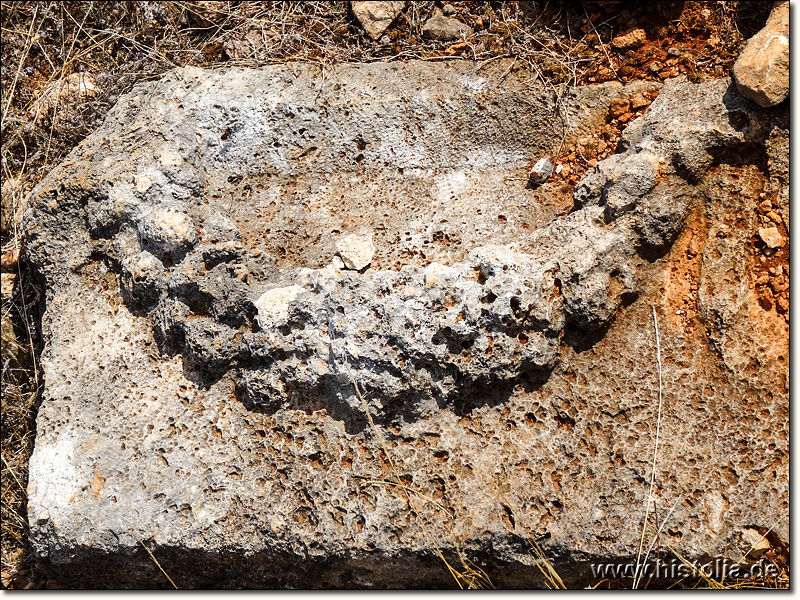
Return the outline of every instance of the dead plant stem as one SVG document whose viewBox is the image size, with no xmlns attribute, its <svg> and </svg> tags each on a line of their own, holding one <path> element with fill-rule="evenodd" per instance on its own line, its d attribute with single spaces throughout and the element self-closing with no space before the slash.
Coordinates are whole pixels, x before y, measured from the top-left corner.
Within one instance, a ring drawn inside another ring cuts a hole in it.
<svg viewBox="0 0 800 600">
<path fill-rule="evenodd" d="M 644 545 L 644 541 L 651 503 L 655 503 L 654 492 L 661 419 L 662 403 L 662 365 L 660 353 L 660 344 L 657 315 L 654 306 L 651 306 L 655 332 L 656 349 L 658 368 L 658 409 L 655 441 L 651 474 L 651 480 L 648 495 L 645 503 L 646 509 L 638 553 L 633 585 L 633 589 L 636 589 L 641 579 L 641 556 Z"/>
</svg>

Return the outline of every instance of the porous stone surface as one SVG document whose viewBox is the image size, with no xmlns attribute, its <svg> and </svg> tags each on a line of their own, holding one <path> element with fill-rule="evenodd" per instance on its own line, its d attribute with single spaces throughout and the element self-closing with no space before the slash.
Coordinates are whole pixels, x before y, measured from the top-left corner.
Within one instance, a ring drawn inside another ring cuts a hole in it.
<svg viewBox="0 0 800 600">
<path fill-rule="evenodd" d="M 368 35 L 374 40 L 379 39 L 386 30 L 405 7 L 408 2 L 402 1 L 352 1 L 350 3 L 352 12 L 364 28 Z"/>
<path fill-rule="evenodd" d="M 776 1 L 765 26 L 749 40 L 734 65 L 733 73 L 740 93 L 764 107 L 769 107 L 777 105 L 788 97 L 790 81 L 789 60 L 789 28 L 790 4 L 788 0 Z"/>
<path fill-rule="evenodd" d="M 573 90 L 561 103 L 503 62 L 486 66 L 460 62 L 339 66 L 324 73 L 309 64 L 218 71 L 178 70 L 123 97 L 99 129 L 34 191 L 24 220 L 25 257 L 47 289 L 42 321 L 45 385 L 28 488 L 32 546 L 44 567 L 81 586 L 169 585 L 141 545 L 145 543 L 180 587 L 422 587 L 455 585 L 436 550 L 458 565 L 459 550 L 504 587 L 542 586 L 529 544 L 537 541 L 570 586 L 591 581 L 590 563 L 635 558 L 650 478 L 659 388 L 652 309 L 659 317 L 664 397 L 655 499 L 661 516 L 673 509 L 663 534 L 688 558 L 716 556 L 747 545 L 743 531 L 769 529 L 787 540 L 788 482 L 788 321 L 776 304 L 767 310 L 758 298 L 788 285 L 788 244 L 768 249 L 758 235 L 765 203 L 788 223 L 788 110 L 762 111 L 727 81 L 669 81 L 643 117 L 627 128 L 618 153 L 587 172 L 568 201 L 552 181 L 535 191 L 526 187 L 529 162 L 561 142 L 560 121 L 581 123 L 568 140 L 602 124 L 613 100 L 641 94 L 644 86 L 605 85 Z M 373 236 L 378 250 L 369 268 L 349 271 L 336 255 L 338 242 L 350 235 Z"/>
</svg>

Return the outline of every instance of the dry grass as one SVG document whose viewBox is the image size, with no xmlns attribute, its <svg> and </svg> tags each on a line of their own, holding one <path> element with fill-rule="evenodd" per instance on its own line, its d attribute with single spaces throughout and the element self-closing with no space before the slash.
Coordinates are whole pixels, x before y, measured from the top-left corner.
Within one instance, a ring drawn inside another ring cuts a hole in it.
<svg viewBox="0 0 800 600">
<path fill-rule="evenodd" d="M 2 157 L 2 388 L 2 583 L 4 587 L 42 587 L 48 584 L 29 559 L 26 507 L 27 463 L 33 445 L 35 412 L 40 389 L 36 357 L 36 312 L 40 294 L 19 258 L 19 223 L 27 193 L 86 136 L 99 126 L 109 108 L 138 81 L 156 78 L 172 68 L 183 66 L 261 65 L 289 61 L 315 62 L 324 68 L 342 62 L 466 59 L 482 63 L 505 57 L 514 59 L 510 69 L 525 67 L 560 97 L 570 86 L 611 80 L 658 79 L 683 72 L 693 80 L 728 74 L 744 39 L 762 27 L 772 2 L 713 2 L 659 3 L 657 10 L 634 3 L 604 2 L 412 2 L 378 42 L 370 40 L 349 11 L 348 2 L 150 2 L 35 1 L 0 3 L 2 79 L 0 153 Z M 475 35 L 462 42 L 444 43 L 423 40 L 422 24 L 441 4 L 452 5 L 453 16 L 473 27 Z M 616 51 L 610 43 L 614 36 L 634 26 L 645 28 L 651 43 L 635 51 Z M 671 46 L 682 50 L 681 57 L 665 58 Z M 682 5 L 678 13 L 668 13 L 667 6 Z"/>
</svg>

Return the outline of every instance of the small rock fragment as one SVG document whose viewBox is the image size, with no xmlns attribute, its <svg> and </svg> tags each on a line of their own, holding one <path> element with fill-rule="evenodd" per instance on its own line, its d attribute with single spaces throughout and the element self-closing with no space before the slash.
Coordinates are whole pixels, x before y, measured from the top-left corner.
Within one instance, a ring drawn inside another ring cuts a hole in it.
<svg viewBox="0 0 800 600">
<path fill-rule="evenodd" d="M 757 290 L 757 294 L 759 303 L 763 309 L 767 311 L 771 310 L 774 304 L 774 298 L 773 293 L 771 289 L 767 287 L 762 287 Z"/>
<path fill-rule="evenodd" d="M 16 280 L 17 274 L 13 273 L 2 273 L 0 276 L 0 295 L 2 298 L 3 302 L 11 302 L 13 295 L 13 291 Z"/>
<path fill-rule="evenodd" d="M 769 281 L 770 288 L 777 294 L 787 291 L 789 288 L 789 283 L 787 279 L 781 276 L 781 277 L 776 276 Z"/>
<path fill-rule="evenodd" d="M 120 275 L 120 282 L 123 294 L 127 299 L 147 305 L 156 302 L 159 298 L 164 288 L 164 265 L 157 258 L 147 251 L 142 251 L 133 259 L 124 261 L 122 267 Z"/>
<path fill-rule="evenodd" d="M 359 271 L 368 266 L 371 262 L 375 253 L 375 247 L 372 240 L 372 235 L 366 236 L 361 236 L 352 234 L 337 242 L 336 247 L 339 254 L 346 268 Z"/>
<path fill-rule="evenodd" d="M 98 93 L 94 78 L 86 73 L 79 72 L 71 74 L 67 77 L 51 83 L 44 91 L 40 97 L 33 105 L 30 110 L 30 114 L 38 124 L 52 112 L 60 106 L 68 102 L 72 103 L 85 101 Z"/>
<path fill-rule="evenodd" d="M 744 546 L 749 550 L 748 557 L 756 560 L 762 557 L 765 553 L 771 549 L 771 546 L 768 539 L 756 530 L 751 528 L 742 529 L 741 539 Z"/>
<path fill-rule="evenodd" d="M 364 28 L 371 39 L 378 40 L 388 28 L 394 20 L 402 11 L 406 5 L 406 1 L 352 1 L 351 6 L 352 12 Z"/>
<path fill-rule="evenodd" d="M 289 304 L 300 294 L 308 290 L 298 285 L 292 285 L 287 287 L 277 288 L 268 291 L 261 295 L 258 300 L 254 303 L 258 311 L 256 318 L 260 327 L 265 328 L 281 324 L 288 319 L 288 312 Z"/>
<path fill-rule="evenodd" d="M 22 357 L 25 350 L 16 334 L 14 324 L 11 316 L 11 312 L 5 308 L 6 304 L 11 302 L 14 294 L 14 289 L 17 279 L 17 274 L 4 272 L 0 274 L 0 287 L 2 290 L 2 298 L 4 306 L 0 323 L 0 337 L 3 362 L 3 368 L 18 368 L 22 361 Z"/>
<path fill-rule="evenodd" d="M 768 219 L 777 224 L 780 224 L 782 221 L 781 217 L 774 211 L 770 210 L 766 215 Z"/>
<path fill-rule="evenodd" d="M 342 270 L 345 269 L 345 265 L 341 257 L 339 256 L 334 256 L 331 261 L 331 265 L 334 269 L 338 270 Z"/>
<path fill-rule="evenodd" d="M 433 287 L 442 279 L 454 274 L 455 270 L 451 267 L 442 264 L 437 262 L 432 262 L 425 269 L 425 283 L 427 287 Z"/>
<path fill-rule="evenodd" d="M 6 252 L 4 252 L 0 258 L 0 269 L 4 272 L 10 272 L 16 269 L 19 260 L 20 252 L 20 247 L 18 243 L 14 243 L 12 249 Z"/>
<path fill-rule="evenodd" d="M 789 93 L 789 2 L 784 0 L 776 2 L 764 28 L 750 38 L 734 65 L 733 73 L 739 92 L 763 107 L 775 106 L 787 98 Z"/>
<path fill-rule="evenodd" d="M 614 98 L 611 102 L 609 108 L 609 115 L 613 118 L 618 118 L 624 114 L 629 112 L 631 105 L 629 100 L 622 98 Z"/>
<path fill-rule="evenodd" d="M 645 98 L 642 94 L 636 94 L 631 98 L 630 103 L 630 108 L 635 111 L 644 108 L 648 106 L 651 102 Z"/>
<path fill-rule="evenodd" d="M 536 162 L 530 172 L 529 178 L 531 183 L 538 184 L 545 182 L 553 173 L 553 166 L 551 162 L 548 158 L 542 158 Z"/>
<path fill-rule="evenodd" d="M 784 243 L 784 238 L 776 227 L 770 227 L 766 228 L 760 228 L 758 232 L 760 237 L 769 248 L 774 249 L 782 247 Z"/>
<path fill-rule="evenodd" d="M 619 50 L 626 50 L 639 48 L 646 42 L 646 33 L 644 29 L 635 29 L 612 39 L 611 44 L 614 49 Z"/>
<path fill-rule="evenodd" d="M 441 10 L 437 9 L 432 17 L 427 21 L 423 27 L 422 34 L 424 38 L 432 40 L 447 41 L 453 41 L 470 37 L 474 32 L 470 27 L 456 19 L 444 16 Z"/>
</svg>

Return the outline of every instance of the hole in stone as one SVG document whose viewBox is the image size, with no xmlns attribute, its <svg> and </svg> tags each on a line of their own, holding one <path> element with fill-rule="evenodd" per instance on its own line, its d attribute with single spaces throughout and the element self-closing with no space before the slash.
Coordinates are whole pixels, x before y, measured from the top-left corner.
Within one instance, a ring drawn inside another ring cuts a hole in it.
<svg viewBox="0 0 800 600">
<path fill-rule="evenodd" d="M 433 454 L 434 458 L 439 462 L 445 462 L 448 460 L 449 456 L 449 452 L 445 450 L 441 450 L 443 451 L 438 451 Z"/>
</svg>

